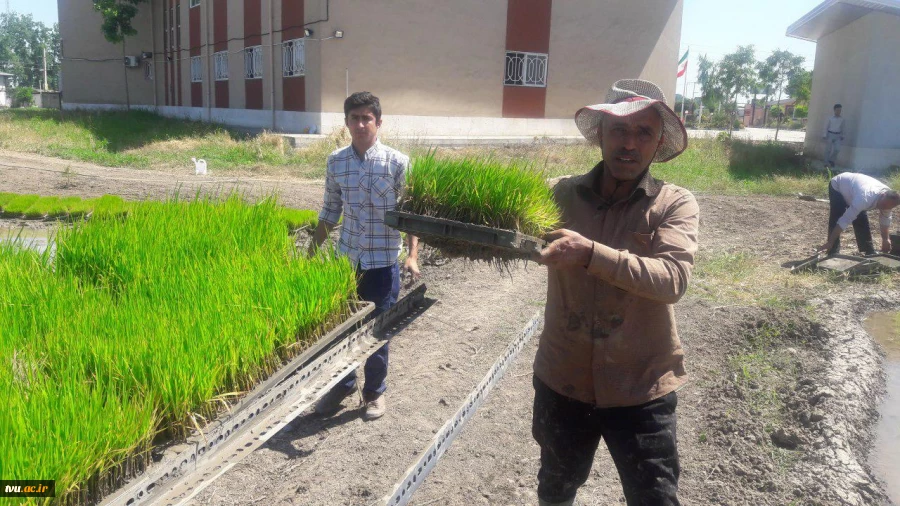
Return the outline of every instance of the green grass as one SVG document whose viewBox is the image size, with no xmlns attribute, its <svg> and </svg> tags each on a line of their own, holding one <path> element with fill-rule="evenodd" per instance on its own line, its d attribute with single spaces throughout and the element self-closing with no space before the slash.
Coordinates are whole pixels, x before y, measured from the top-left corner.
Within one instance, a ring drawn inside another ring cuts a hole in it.
<svg viewBox="0 0 900 506">
<path fill-rule="evenodd" d="M 468 223 L 518 231 L 533 236 L 541 236 L 553 229 L 560 221 L 560 212 L 553 199 L 552 190 L 546 185 L 544 174 L 521 164 L 507 164 L 488 159 L 438 159 L 432 156 L 425 156 L 414 159 L 408 173 L 402 209 L 413 213 Z"/>
<path fill-rule="evenodd" d="M 56 479 L 57 498 L 86 490 L 129 458 L 147 459 L 147 450 L 157 435 L 181 436 L 191 427 L 213 417 L 223 401 L 251 387 L 345 315 L 355 293 L 355 274 L 347 259 L 327 250 L 312 258 L 298 256 L 273 198 L 251 206 L 234 197 L 220 203 L 206 200 L 136 203 L 124 218 L 104 215 L 57 230 L 55 258 L 6 244 L 0 246 L 0 366 L 0 476 Z"/>
<path fill-rule="evenodd" d="M 328 139 L 303 150 L 293 151 L 278 134 L 249 135 L 220 125 L 167 118 L 144 111 L 116 112 L 64 112 L 35 109 L 0 109 L 0 148 L 35 153 L 71 160 L 85 161 L 107 166 L 146 168 L 176 168 L 193 171 L 192 157 L 207 159 L 210 172 L 237 170 L 286 173 L 303 177 L 323 177 L 326 157 L 342 139 Z"/>
<path fill-rule="evenodd" d="M 350 140 L 345 129 L 309 147 L 293 151 L 278 134 L 251 135 L 217 125 L 173 119 L 142 111 L 97 113 L 10 109 L 0 111 L 0 148 L 113 166 L 192 171 L 191 157 L 207 159 L 211 173 L 237 170 L 265 174 L 278 174 L 309 178 L 323 178 L 327 155 L 336 148 L 348 145 Z M 827 175 L 810 173 L 795 146 L 770 142 L 760 143 L 713 139 L 690 139 L 687 151 L 673 161 L 653 165 L 653 175 L 696 192 L 735 195 L 759 194 L 784 196 L 802 193 L 821 196 L 827 195 Z M 435 155 L 437 159 L 491 159 L 528 166 L 544 172 L 547 177 L 585 173 L 601 159 L 600 148 L 584 144 L 566 145 L 548 143 L 503 147 L 470 147 L 441 149 Z M 432 148 L 422 143 L 383 136 L 382 141 L 417 158 L 428 154 Z M 900 187 L 900 172 L 889 180 L 893 187 Z"/>
</svg>

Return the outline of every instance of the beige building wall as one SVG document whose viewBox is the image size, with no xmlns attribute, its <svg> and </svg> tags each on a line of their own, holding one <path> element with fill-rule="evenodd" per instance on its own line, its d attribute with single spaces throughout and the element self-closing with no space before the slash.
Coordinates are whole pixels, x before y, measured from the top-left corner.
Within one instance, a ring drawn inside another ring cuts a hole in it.
<svg viewBox="0 0 900 506">
<path fill-rule="evenodd" d="M 307 47 L 320 44 L 320 81 L 317 87 L 322 97 L 321 110 L 329 112 L 342 112 L 348 73 L 350 92 L 366 90 L 380 96 L 385 113 L 397 115 L 478 116 L 500 116 L 502 105 L 502 83 L 505 53 L 506 1 L 460 0 L 436 2 L 411 0 L 344 0 L 331 3 L 330 22 L 313 25 L 317 38 L 331 35 L 337 29 L 343 30 L 344 38 L 307 43 Z"/>
<path fill-rule="evenodd" d="M 547 96 L 545 112 L 547 118 L 572 118 L 579 107 L 601 102 L 609 86 L 618 79 L 627 78 L 649 79 L 659 85 L 670 102 L 674 101 L 677 55 L 680 40 L 683 0 L 555 0 L 553 4 L 551 24 Z"/>
<path fill-rule="evenodd" d="M 128 87 L 128 100 L 133 105 L 154 105 L 153 81 L 144 79 L 143 64 L 133 68 L 125 68 L 124 55 L 138 56 L 141 52 L 153 50 L 150 8 L 142 7 L 133 23 L 139 34 L 135 36 L 127 38 L 124 46 L 111 44 L 103 36 L 100 29 L 102 18 L 93 8 L 93 2 L 82 0 L 58 0 L 58 4 L 63 54 L 61 65 L 63 102 L 122 105 L 126 104 L 126 78 Z"/>
<path fill-rule="evenodd" d="M 896 55 L 900 42 L 900 17 L 884 13 L 871 13 L 819 39 L 817 45 L 812 94 L 809 107 L 809 120 L 805 141 L 808 151 L 821 158 L 825 153 L 824 123 L 833 113 L 833 104 L 842 103 L 847 133 L 836 165 L 859 170 L 882 169 L 894 164 L 900 164 L 900 106 L 894 98 L 896 83 L 900 81 L 900 64 Z"/>
</svg>

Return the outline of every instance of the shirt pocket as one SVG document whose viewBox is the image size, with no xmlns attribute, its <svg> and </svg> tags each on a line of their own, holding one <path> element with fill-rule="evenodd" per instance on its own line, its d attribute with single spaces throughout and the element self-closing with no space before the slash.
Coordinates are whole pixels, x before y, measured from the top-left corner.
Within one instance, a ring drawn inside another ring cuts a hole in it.
<svg viewBox="0 0 900 506">
<path fill-rule="evenodd" d="M 373 203 L 396 204 L 397 198 L 397 190 L 395 186 L 394 178 L 391 176 L 372 176 L 370 190 L 372 193 L 372 197 Z"/>
<path fill-rule="evenodd" d="M 653 233 L 628 232 L 627 234 L 626 249 L 631 253 L 640 256 L 648 256 L 652 253 Z"/>
</svg>

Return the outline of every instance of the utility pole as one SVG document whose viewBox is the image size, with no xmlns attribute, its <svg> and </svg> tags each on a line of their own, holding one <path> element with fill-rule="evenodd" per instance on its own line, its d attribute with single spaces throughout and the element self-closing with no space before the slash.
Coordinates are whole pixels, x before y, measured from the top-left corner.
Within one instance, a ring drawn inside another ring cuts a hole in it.
<svg viewBox="0 0 900 506">
<path fill-rule="evenodd" d="M 46 45 L 43 48 L 43 90 L 49 90 L 48 86 L 47 67 L 47 54 Z"/>
</svg>

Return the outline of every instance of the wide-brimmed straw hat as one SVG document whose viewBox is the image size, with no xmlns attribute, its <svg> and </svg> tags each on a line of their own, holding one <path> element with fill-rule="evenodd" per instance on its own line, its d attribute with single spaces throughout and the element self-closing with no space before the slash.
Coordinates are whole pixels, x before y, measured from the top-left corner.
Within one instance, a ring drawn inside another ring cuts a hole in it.
<svg viewBox="0 0 900 506">
<path fill-rule="evenodd" d="M 659 147 L 653 162 L 662 162 L 671 160 L 683 152 L 687 146 L 687 133 L 677 114 L 666 103 L 665 96 L 658 86 L 649 81 L 634 79 L 624 79 L 614 83 L 606 95 L 605 103 L 591 105 L 581 108 L 575 115 L 575 121 L 582 135 L 593 144 L 599 144 L 599 128 L 606 115 L 621 117 L 629 116 L 651 107 L 658 111 L 662 120 L 664 142 Z"/>
</svg>

